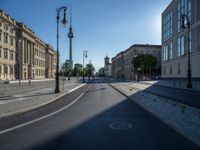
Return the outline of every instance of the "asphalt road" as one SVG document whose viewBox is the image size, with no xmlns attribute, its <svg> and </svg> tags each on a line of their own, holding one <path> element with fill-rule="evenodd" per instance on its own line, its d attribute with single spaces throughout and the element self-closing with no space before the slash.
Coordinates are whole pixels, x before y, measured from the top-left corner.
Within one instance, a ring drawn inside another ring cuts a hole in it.
<svg viewBox="0 0 200 150">
<path fill-rule="evenodd" d="M 50 104 L 35 110 L 22 114 L 8 118 L 0 119 L 0 149 L 5 150 L 31 149 L 32 150 L 111 150 L 188 150 L 195 150 L 200 149 L 189 141 L 142 108 L 116 91 L 107 84 L 98 82 L 89 84 Z M 4 131 L 9 128 L 10 130 Z"/>
</svg>

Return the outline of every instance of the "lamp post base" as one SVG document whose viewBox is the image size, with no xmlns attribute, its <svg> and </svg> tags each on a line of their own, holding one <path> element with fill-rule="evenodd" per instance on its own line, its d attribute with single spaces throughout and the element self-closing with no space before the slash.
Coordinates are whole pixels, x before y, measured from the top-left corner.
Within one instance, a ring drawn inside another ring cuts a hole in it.
<svg viewBox="0 0 200 150">
<path fill-rule="evenodd" d="M 55 93 L 60 93 L 60 90 L 59 89 L 55 89 Z"/>
</svg>

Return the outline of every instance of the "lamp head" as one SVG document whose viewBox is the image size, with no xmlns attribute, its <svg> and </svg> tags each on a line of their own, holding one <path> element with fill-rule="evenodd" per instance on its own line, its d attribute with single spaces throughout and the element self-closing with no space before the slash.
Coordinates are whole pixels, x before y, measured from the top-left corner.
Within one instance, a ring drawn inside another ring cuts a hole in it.
<svg viewBox="0 0 200 150">
<path fill-rule="evenodd" d="M 64 9 L 64 13 L 63 20 L 61 21 L 64 27 L 66 27 L 67 22 L 66 19 L 66 9 Z"/>
</svg>

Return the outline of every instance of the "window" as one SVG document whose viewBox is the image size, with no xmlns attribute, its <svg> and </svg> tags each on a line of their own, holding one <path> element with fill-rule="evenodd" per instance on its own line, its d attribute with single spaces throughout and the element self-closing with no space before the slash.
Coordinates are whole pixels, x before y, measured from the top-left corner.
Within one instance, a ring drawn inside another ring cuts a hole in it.
<svg viewBox="0 0 200 150">
<path fill-rule="evenodd" d="M 14 44 L 14 40 L 12 36 L 10 36 L 10 45 L 13 46 Z"/>
<path fill-rule="evenodd" d="M 188 0 L 187 3 L 187 14 L 189 18 L 190 23 L 192 19 L 191 16 L 191 0 Z"/>
<path fill-rule="evenodd" d="M 13 66 L 10 66 L 10 74 L 13 75 Z"/>
<path fill-rule="evenodd" d="M 181 66 L 179 62 L 178 67 L 178 74 L 181 74 Z"/>
<path fill-rule="evenodd" d="M 173 72 L 172 67 L 171 65 L 170 67 L 170 74 L 172 75 Z"/>
<path fill-rule="evenodd" d="M 2 73 L 2 67 L 0 63 L 0 76 Z"/>
<path fill-rule="evenodd" d="M 172 34 L 173 30 L 172 32 L 173 24 L 173 16 L 172 11 L 168 13 L 163 19 L 163 35 L 164 41 L 169 40 L 167 39 L 171 38 L 173 33 Z"/>
<path fill-rule="evenodd" d="M 4 74 L 8 74 L 8 66 L 6 65 L 4 65 Z"/>
<path fill-rule="evenodd" d="M 10 60 L 14 60 L 13 52 L 10 52 Z"/>
<path fill-rule="evenodd" d="M 8 59 L 8 50 L 4 50 L 4 59 Z"/>
<path fill-rule="evenodd" d="M 0 59 L 2 56 L 2 51 L 0 46 Z"/>
<path fill-rule="evenodd" d="M 172 56 L 173 50 L 173 46 L 171 41 L 169 46 L 170 50 L 169 56 L 170 54 L 169 58 L 172 59 L 174 57 Z"/>
<path fill-rule="evenodd" d="M 4 24 L 4 28 L 7 32 L 8 28 L 8 25 Z"/>
<path fill-rule="evenodd" d="M 191 0 L 179 0 L 178 5 L 178 12 L 177 16 L 178 14 L 178 18 L 177 27 L 179 33 L 181 29 L 181 15 L 184 14 L 188 15 L 188 16 L 191 23 Z"/>
<path fill-rule="evenodd" d="M 166 65 L 165 67 L 164 65 L 163 70 L 164 75 L 166 75 Z"/>
<path fill-rule="evenodd" d="M 4 33 L 4 43 L 7 44 L 8 42 L 8 34 L 6 33 Z"/>
<path fill-rule="evenodd" d="M 164 46 L 163 53 L 163 61 L 169 60 L 168 59 L 168 46 Z"/>
<path fill-rule="evenodd" d="M 181 56 L 185 54 L 184 41 L 184 36 L 182 36 L 178 38 L 178 56 Z"/>
</svg>

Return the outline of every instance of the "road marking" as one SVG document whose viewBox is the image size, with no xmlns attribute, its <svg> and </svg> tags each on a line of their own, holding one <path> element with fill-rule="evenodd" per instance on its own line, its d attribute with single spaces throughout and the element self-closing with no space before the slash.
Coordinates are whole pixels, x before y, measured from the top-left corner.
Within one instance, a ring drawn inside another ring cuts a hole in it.
<svg viewBox="0 0 200 150">
<path fill-rule="evenodd" d="M 68 91 L 68 93 L 71 93 L 72 92 L 85 85 L 86 84 L 83 84 L 75 88 Z"/>
<path fill-rule="evenodd" d="M 0 131 L 0 134 L 3 134 L 14 130 L 28 125 L 42 120 L 52 116 L 61 112 L 71 106 L 79 100 L 86 92 L 81 93 L 74 101 L 71 102 L 71 103 L 60 109 L 47 115 L 41 117 L 25 123 L 15 126 L 11 128 L 10 128 Z M 84 85 L 86 85 L 84 84 L 82 85 L 81 85 L 69 91 L 69 93 L 70 93 L 75 90 L 83 86 Z"/>
</svg>

